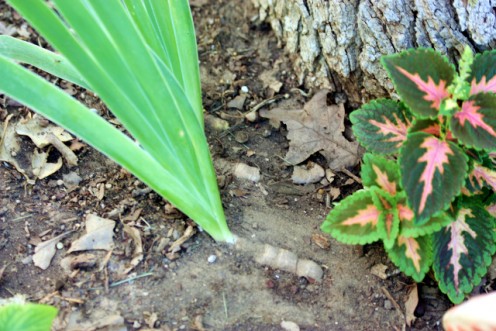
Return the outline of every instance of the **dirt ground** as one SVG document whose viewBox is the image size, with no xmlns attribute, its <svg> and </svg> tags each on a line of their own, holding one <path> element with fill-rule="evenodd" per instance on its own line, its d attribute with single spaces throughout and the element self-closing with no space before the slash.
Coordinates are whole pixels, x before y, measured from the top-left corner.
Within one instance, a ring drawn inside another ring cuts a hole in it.
<svg viewBox="0 0 496 331">
<path fill-rule="evenodd" d="M 359 166 L 349 169 L 350 173 L 336 172 L 332 182 L 303 185 L 294 185 L 290 177 L 294 168 L 283 161 L 288 148 L 286 127 L 273 128 L 265 118 L 247 122 L 244 115 L 255 107 L 269 109 L 274 106 L 299 107 L 316 91 L 301 90 L 291 72 L 290 57 L 280 49 L 269 27 L 256 23 L 256 12 L 248 1 L 192 1 L 198 37 L 205 108 L 209 117 L 227 120 L 230 128 L 221 131 L 208 129 L 207 133 L 214 159 L 241 162 L 260 169 L 261 179 L 256 183 L 239 179 L 219 169 L 219 184 L 230 228 L 237 235 L 292 251 L 301 258 L 312 259 L 324 268 L 324 277 L 321 283 L 256 263 L 252 258 L 230 247 L 216 243 L 189 220 L 129 174 L 88 146 L 75 141 L 67 143 L 77 152 L 78 166 L 69 167 L 66 163 L 54 174 L 31 185 L 16 169 L 6 162 L 0 163 L 0 266 L 5 268 L 0 277 L 0 298 L 21 294 L 32 300 L 54 305 L 61 310 L 54 329 L 63 330 L 321 330 L 441 330 L 440 319 L 451 304 L 429 278 L 418 286 L 420 301 L 411 328 L 405 326 L 406 302 L 415 283 L 401 273 L 389 262 L 380 244 L 361 247 L 343 245 L 320 233 L 319 227 L 329 210 L 329 201 L 338 201 L 361 186 L 352 176 L 359 173 Z M 67 253 L 71 244 L 84 235 L 86 218 L 89 213 L 116 221 L 112 250 L 92 250 L 85 253 Z M 57 252 L 45 271 L 33 264 L 36 245 L 72 230 L 57 241 Z M 34 43 L 38 38 L 29 27 L 22 28 L 23 21 L 0 0 L 0 23 L 19 28 Z M 30 115 L 30 111 L 0 95 L 0 121 L 5 123 L 8 114 L 13 114 L 11 121 Z M 71 90 L 75 97 L 105 114 L 106 110 L 95 96 L 80 90 Z M 138 228 L 143 250 L 143 261 L 124 273 L 138 253 L 136 240 L 125 227 Z M 22 150 L 32 151 L 35 145 L 25 136 L 22 140 Z M 81 258 L 64 269 L 61 263 L 67 256 Z M 309 161 L 325 166 L 325 159 L 315 154 Z M 72 186 L 68 184 L 70 175 L 80 179 Z M 175 242 L 187 238 L 176 250 L 171 250 Z M 57 160 L 57 151 L 52 150 L 50 158 Z M 353 105 L 346 104 L 349 112 Z"/>
</svg>

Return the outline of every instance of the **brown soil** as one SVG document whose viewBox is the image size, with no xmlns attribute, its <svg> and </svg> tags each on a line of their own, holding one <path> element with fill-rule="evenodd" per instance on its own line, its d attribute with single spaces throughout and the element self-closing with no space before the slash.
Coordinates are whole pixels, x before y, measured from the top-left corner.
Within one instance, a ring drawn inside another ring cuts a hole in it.
<svg viewBox="0 0 496 331">
<path fill-rule="evenodd" d="M 200 330 L 283 330 L 284 321 L 294 322 L 303 330 L 402 330 L 405 324 L 405 302 L 414 281 L 396 271 L 379 244 L 362 247 L 346 246 L 320 234 L 319 227 L 329 210 L 323 197 L 332 190 L 340 189 L 338 200 L 359 188 L 359 184 L 343 173 L 338 173 L 332 185 L 315 184 L 300 186 L 292 184 L 290 177 L 293 168 L 282 161 L 288 146 L 285 129 L 273 129 L 267 121 L 260 119 L 252 123 L 245 120 L 243 114 L 259 103 L 276 95 L 288 94 L 290 102 L 300 106 L 306 99 L 291 72 L 289 57 L 282 52 L 268 26 L 251 23 L 256 12 L 247 1 L 196 1 L 193 9 L 198 35 L 205 109 L 212 116 L 226 119 L 231 127 L 224 132 L 208 131 L 214 158 L 246 163 L 260 169 L 263 178 L 256 184 L 235 179 L 230 174 L 220 174 L 222 196 L 230 227 L 237 235 L 293 251 L 300 257 L 314 260 L 325 269 L 324 280 L 319 283 L 255 263 L 251 258 L 227 246 L 215 243 L 206 233 L 199 231 L 184 243 L 177 254 L 167 253 L 169 247 L 192 223 L 129 174 L 88 146 L 77 151 L 79 165 L 72 168 L 65 166 L 52 176 L 29 185 L 19 173 L 5 162 L 0 167 L 0 267 L 7 266 L 0 281 L 0 297 L 5 298 L 16 294 L 57 306 L 60 310 L 56 329 L 65 329 L 68 324 L 84 329 L 85 321 L 108 321 L 109 315 L 121 315 L 128 329 Z M 133 259 L 133 241 L 123 230 L 122 222 L 117 222 L 114 239 L 115 246 L 107 264 L 105 251 L 89 251 L 96 263 L 66 274 L 60 265 L 70 244 L 84 233 L 84 216 L 91 213 L 104 217 L 133 223 L 140 228 L 144 251 L 144 260 L 128 274 L 119 278 L 117 270 Z M 450 304 L 430 280 L 419 286 L 420 300 L 412 330 L 440 330 L 439 320 Z M 48 269 L 44 270 L 34 266 L 31 259 L 36 244 L 68 230 L 76 231 L 60 241 L 65 246 L 57 252 Z M 249 90 L 244 108 L 240 110 L 229 109 L 226 104 L 238 95 L 243 85 Z M 19 26 L 23 22 L 0 2 L 0 22 Z M 76 188 L 69 190 L 60 184 L 64 174 L 76 172 L 83 179 Z M 284 84 L 277 94 L 259 77 L 275 69 L 273 76 Z M 4 120 L 7 113 L 26 115 L 28 110 L 11 103 L 9 107 L 0 108 L 0 120 Z M 93 107 L 101 107 L 91 94 L 77 92 L 76 96 Z M 387 279 L 381 279 L 371 272 L 372 266 L 387 265 Z M 247 141 L 239 144 L 239 133 L 247 134 Z M 315 156 L 311 161 L 326 165 L 322 158 Z M 114 287 L 117 280 L 135 278 Z M 33 148 L 32 143 L 25 138 L 26 148 Z M 212 264 L 208 260 L 212 254 L 218 258 Z M 357 175 L 359 168 L 349 169 Z"/>
</svg>

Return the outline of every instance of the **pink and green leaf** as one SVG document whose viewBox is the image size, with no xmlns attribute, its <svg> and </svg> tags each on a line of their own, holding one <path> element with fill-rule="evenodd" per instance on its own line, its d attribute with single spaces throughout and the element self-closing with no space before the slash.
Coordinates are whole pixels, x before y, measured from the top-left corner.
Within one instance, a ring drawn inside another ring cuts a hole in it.
<svg viewBox="0 0 496 331">
<path fill-rule="evenodd" d="M 470 94 L 473 95 L 483 92 L 491 92 L 496 93 L 496 50 L 491 50 L 493 51 L 488 51 L 481 54 L 476 55 L 471 68 L 471 73 L 468 80 L 471 85 Z"/>
<path fill-rule="evenodd" d="M 429 270 L 433 260 L 432 249 L 432 242 L 431 235 L 423 236 L 415 238 L 399 235 L 392 248 L 386 250 L 391 261 L 398 266 L 401 271 L 407 275 L 412 277 L 416 282 L 421 282 Z"/>
<path fill-rule="evenodd" d="M 452 218 L 445 212 L 441 212 L 429 218 L 427 222 L 422 225 L 416 225 L 414 221 L 414 213 L 407 204 L 405 199 L 400 199 L 397 203 L 396 209 L 397 209 L 400 222 L 400 235 L 406 237 L 417 237 L 432 234 L 438 231 L 447 225 L 452 222 Z"/>
<path fill-rule="evenodd" d="M 380 61 L 386 69 L 396 89 L 402 100 L 414 114 L 420 117 L 434 117 L 438 115 L 440 105 L 442 101 L 451 96 L 447 88 L 452 82 L 456 73 L 453 65 L 449 63 L 447 59 L 438 53 L 431 49 L 420 49 L 407 50 L 397 54 L 383 56 Z"/>
<path fill-rule="evenodd" d="M 389 154 L 397 152 L 406 138 L 407 132 L 412 120 L 412 115 L 402 104 L 391 100 L 383 99 L 379 99 L 370 102 L 364 105 L 359 109 L 352 112 L 350 118 L 353 125 L 353 131 L 357 139 L 364 148 L 371 152 L 381 154 Z"/>
<path fill-rule="evenodd" d="M 447 294 L 451 301 L 455 303 L 462 302 L 466 294 L 470 293 L 475 286 L 480 283 L 481 277 L 485 275 L 491 262 L 491 256 L 496 252 L 496 233 L 494 229 L 496 224 L 493 217 L 480 205 L 467 203 L 459 210 L 454 221 L 443 229 L 434 235 L 434 257 L 433 268 L 441 291 Z"/>
<path fill-rule="evenodd" d="M 384 221 L 386 214 L 382 209 L 381 211 L 382 206 L 377 206 L 374 201 L 378 190 L 374 188 L 370 189 L 362 190 L 358 191 L 344 199 L 331 210 L 321 227 L 322 231 L 328 233 L 341 242 L 351 244 L 367 244 L 378 240 L 382 237 L 378 224 Z"/>
<path fill-rule="evenodd" d="M 477 163 L 474 163 L 473 169 L 469 174 L 468 179 L 470 182 L 471 186 L 475 188 L 480 189 L 484 186 L 491 188 L 496 193 L 496 171 L 492 170 Z"/>
<path fill-rule="evenodd" d="M 368 153 L 363 156 L 364 163 L 362 164 L 361 173 L 362 182 L 365 187 L 370 187 L 375 186 L 383 190 L 393 196 L 396 195 L 399 188 L 400 176 L 399 167 L 396 161 L 390 160 L 378 155 Z"/>
<path fill-rule="evenodd" d="M 410 133 L 417 132 L 422 132 L 427 133 L 433 135 L 437 137 L 441 137 L 441 124 L 440 124 L 438 119 L 418 119 L 413 121 L 413 123 L 409 131 Z M 453 136 L 450 130 L 446 133 L 446 139 L 449 140 L 454 140 Z"/>
<path fill-rule="evenodd" d="M 384 216 L 378 224 L 378 228 L 385 247 L 387 249 L 391 248 L 394 244 L 398 235 L 399 231 L 399 222 L 398 213 L 396 209 L 396 201 L 394 197 L 387 192 L 380 190 L 379 189 L 373 198 L 376 206 L 382 206 L 378 209 L 382 210 Z"/>
<path fill-rule="evenodd" d="M 456 138 L 467 147 L 473 147 L 477 149 L 496 150 L 496 94 L 492 93 L 478 93 L 462 103 L 461 109 L 452 116 L 450 123 L 451 130 Z"/>
<path fill-rule="evenodd" d="M 399 162 L 402 175 L 402 185 L 407 194 L 408 205 L 413 209 L 415 216 L 415 223 L 419 225 L 425 224 L 434 214 L 446 209 L 452 200 L 459 194 L 464 183 L 467 172 L 467 158 L 463 151 L 452 142 L 443 141 L 431 135 L 421 132 L 416 132 L 408 135 L 408 139 L 401 149 Z"/>
</svg>

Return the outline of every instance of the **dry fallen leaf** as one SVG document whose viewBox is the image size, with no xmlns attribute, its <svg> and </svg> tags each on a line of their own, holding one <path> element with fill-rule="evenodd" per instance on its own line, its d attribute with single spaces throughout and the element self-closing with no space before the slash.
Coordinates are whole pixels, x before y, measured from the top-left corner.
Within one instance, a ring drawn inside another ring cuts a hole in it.
<svg viewBox="0 0 496 331">
<path fill-rule="evenodd" d="M 133 227 L 123 223 L 124 232 L 130 236 L 134 243 L 134 248 L 133 257 L 129 265 L 121 274 L 126 274 L 130 272 L 134 268 L 143 260 L 143 249 L 141 237 L 140 232 L 137 228 Z"/>
<path fill-rule="evenodd" d="M 276 108 L 269 111 L 264 110 L 260 111 L 260 115 L 272 120 L 281 121 L 286 124 L 288 131 L 288 138 L 290 141 L 289 150 L 285 158 L 286 161 L 292 164 L 298 164 L 305 160 L 314 153 L 319 152 L 325 157 L 331 169 L 339 169 L 357 164 L 361 156 L 360 148 L 358 142 L 350 142 L 343 136 L 344 128 L 345 111 L 343 104 L 335 105 L 327 105 L 327 98 L 328 90 L 321 90 L 314 95 L 303 107 L 303 109 L 295 109 L 291 110 L 280 108 Z"/>
<path fill-rule="evenodd" d="M 73 137 L 63 129 L 50 123 L 39 115 L 35 114 L 32 118 L 20 121 L 16 126 L 16 134 L 28 136 L 38 148 L 42 148 L 52 144 L 62 155 L 65 158 L 69 165 L 77 165 L 77 157 L 68 146 L 62 143 L 72 140 Z"/>
<path fill-rule="evenodd" d="M 89 214 L 86 219 L 86 231 L 87 233 L 72 243 L 68 253 L 77 251 L 94 250 L 109 250 L 113 248 L 113 230 L 115 226 L 115 221 L 102 218 L 92 214 Z"/>
<path fill-rule="evenodd" d="M 56 252 L 56 244 L 63 238 L 74 231 L 68 231 L 56 237 L 38 244 L 35 249 L 35 254 L 33 255 L 33 259 L 34 265 L 44 270 L 45 270 L 49 267 L 50 263 Z"/>
<path fill-rule="evenodd" d="M 125 324 L 125 320 L 122 316 L 112 312 L 107 311 L 107 309 L 100 309 L 102 308 L 94 310 L 89 316 L 83 316 L 79 310 L 71 312 L 71 313 L 68 319 L 68 324 L 65 330 L 70 331 L 100 331 L 104 330 L 109 331 L 124 331 L 128 330 Z"/>
<path fill-rule="evenodd" d="M 415 321 L 416 317 L 415 317 L 414 313 L 419 301 L 418 294 L 417 284 L 414 283 L 411 288 L 407 295 L 407 298 L 405 302 L 405 317 L 407 326 L 411 326 L 411 324 Z"/>
<path fill-rule="evenodd" d="M 44 151 L 39 152 L 35 149 L 31 159 L 32 171 L 35 176 L 40 179 L 46 178 L 56 172 L 62 167 L 63 163 L 61 158 L 58 158 L 57 163 L 51 163 L 47 161 L 48 157 L 48 153 L 42 152 Z"/>
<path fill-rule="evenodd" d="M 51 144 L 48 138 L 48 134 L 50 133 L 56 136 L 60 141 L 64 142 L 72 140 L 72 136 L 63 129 L 54 125 L 49 123 L 47 120 L 36 114 L 32 118 L 21 120 L 16 126 L 16 133 L 20 135 L 24 135 L 29 137 L 38 148 L 42 148 L 47 146 Z"/>
<path fill-rule="evenodd" d="M 189 225 L 181 237 L 179 238 L 170 246 L 169 251 L 171 253 L 175 253 L 180 251 L 181 249 L 181 245 L 184 243 L 196 233 L 195 229 L 193 226 Z"/>
<path fill-rule="evenodd" d="M 48 153 L 36 149 L 32 150 L 30 145 L 26 144 L 22 144 L 19 135 L 26 135 L 31 138 L 38 148 L 42 148 L 51 145 L 58 149 L 71 166 L 77 164 L 77 156 L 66 146 L 61 142 L 73 138 L 62 129 L 50 124 L 45 124 L 46 121 L 36 115 L 33 118 L 16 123 L 9 123 L 13 115 L 9 115 L 5 120 L 0 130 L 0 161 L 4 161 L 13 165 L 19 172 L 25 176 L 28 184 L 34 184 L 36 179 L 42 179 L 54 173 L 60 169 L 62 165 L 62 160 L 60 159 L 55 163 L 47 163 Z"/>
<path fill-rule="evenodd" d="M 371 273 L 372 274 L 384 280 L 388 278 L 387 273 L 386 275 L 387 266 L 381 263 L 380 263 L 373 266 L 372 267 L 370 271 Z"/>
</svg>

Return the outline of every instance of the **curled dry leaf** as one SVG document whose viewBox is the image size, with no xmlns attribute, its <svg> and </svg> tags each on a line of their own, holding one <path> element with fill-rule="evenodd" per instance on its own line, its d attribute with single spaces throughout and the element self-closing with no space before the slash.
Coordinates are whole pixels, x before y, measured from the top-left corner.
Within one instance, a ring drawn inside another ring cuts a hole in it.
<svg viewBox="0 0 496 331">
<path fill-rule="evenodd" d="M 111 250 L 113 247 L 113 230 L 115 226 L 115 221 L 102 218 L 92 214 L 89 214 L 86 219 L 86 234 L 72 243 L 68 253 L 77 251 L 94 250 Z"/>
<path fill-rule="evenodd" d="M 0 161 L 4 161 L 13 165 L 19 172 L 25 176 L 29 184 L 33 184 L 37 178 L 42 179 L 54 173 L 60 169 L 62 165 L 62 160 L 60 159 L 55 163 L 47 162 L 48 153 L 44 152 L 40 152 L 36 149 L 32 150 L 23 145 L 18 135 L 27 135 L 39 149 L 51 145 L 55 147 L 67 161 L 69 165 L 73 165 L 77 164 L 77 157 L 63 142 L 73 138 L 62 129 L 51 124 L 36 114 L 33 118 L 16 123 L 9 123 L 13 115 L 8 115 L 4 122 L 0 138 Z"/>
<path fill-rule="evenodd" d="M 32 175 L 29 166 L 29 162 L 26 157 L 26 152 L 21 153 L 21 147 L 18 135 L 16 134 L 14 125 L 10 123 L 13 114 L 8 115 L 3 124 L 3 128 L 0 137 L 0 161 L 4 161 L 14 166 L 18 172 L 24 175 L 29 184 L 34 184 L 35 180 L 32 179 Z"/>
<path fill-rule="evenodd" d="M 327 100 L 328 90 L 321 90 L 314 95 L 303 107 L 303 109 L 296 109 L 290 110 L 282 108 L 276 108 L 269 111 L 261 110 L 260 115 L 273 121 L 280 121 L 286 124 L 288 131 L 288 138 L 290 142 L 289 150 L 285 158 L 286 161 L 292 164 L 299 164 L 313 154 L 317 152 L 321 153 L 326 159 L 331 169 L 339 169 L 357 164 L 361 156 L 361 149 L 356 141 L 351 142 L 346 139 L 343 134 L 345 129 L 344 123 L 345 115 L 345 110 L 343 104 L 335 105 L 328 105 Z"/>
<path fill-rule="evenodd" d="M 131 261 L 128 266 L 123 270 L 122 274 L 127 274 L 139 264 L 143 259 L 143 247 L 140 232 L 137 228 L 124 224 L 123 226 L 124 232 L 130 236 L 134 244 L 134 248 L 133 257 Z"/>
<path fill-rule="evenodd" d="M 63 129 L 50 123 L 39 115 L 35 114 L 31 119 L 19 121 L 16 126 L 16 134 L 28 136 L 38 148 L 42 148 L 51 145 L 57 149 L 66 160 L 69 165 L 77 165 L 78 158 L 71 149 L 62 142 L 72 141 L 73 137 Z"/>
<path fill-rule="evenodd" d="M 414 322 L 416 318 L 414 314 L 414 313 L 419 302 L 417 285 L 415 282 L 408 293 L 407 298 L 405 302 L 405 313 L 406 325 L 409 326 Z"/>
<path fill-rule="evenodd" d="M 25 120 L 20 121 L 16 126 L 16 133 L 20 135 L 24 135 L 29 137 L 38 148 L 42 148 L 52 144 L 50 140 L 49 135 L 50 134 L 54 135 L 59 141 L 66 142 L 72 140 L 72 136 L 63 129 L 54 125 L 49 123 L 47 120 L 36 114 L 32 118 Z"/>
<path fill-rule="evenodd" d="M 43 152 L 39 152 L 35 149 L 31 160 L 32 172 L 37 178 L 41 179 L 45 178 L 58 171 L 62 167 L 63 163 L 61 158 L 58 158 L 57 163 L 51 163 L 47 161 L 48 153 Z"/>
<path fill-rule="evenodd" d="M 180 251 L 181 247 L 181 245 L 194 235 L 196 231 L 194 227 L 190 225 L 189 225 L 181 237 L 176 240 L 170 247 L 169 250 L 170 253 L 175 253 Z"/>
</svg>

